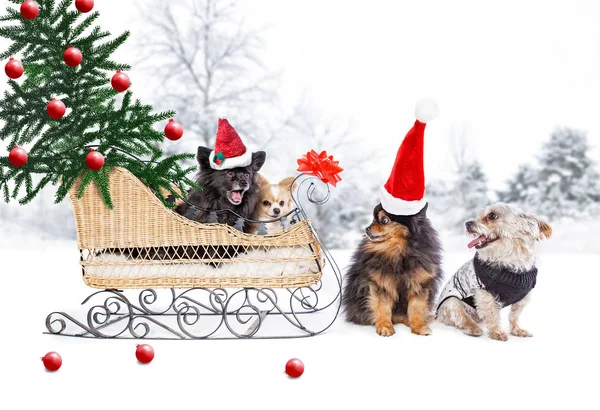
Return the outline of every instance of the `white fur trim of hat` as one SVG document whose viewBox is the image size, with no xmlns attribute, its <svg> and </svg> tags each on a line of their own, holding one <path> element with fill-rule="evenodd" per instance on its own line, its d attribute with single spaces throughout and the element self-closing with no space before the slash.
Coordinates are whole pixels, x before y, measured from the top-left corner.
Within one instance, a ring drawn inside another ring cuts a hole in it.
<svg viewBox="0 0 600 410">
<path fill-rule="evenodd" d="M 383 209 L 387 212 L 394 215 L 415 215 L 423 209 L 428 201 L 424 198 L 417 200 L 409 201 L 394 197 L 382 185 L 381 190 L 380 199 Z"/>
<path fill-rule="evenodd" d="M 230 169 L 249 166 L 252 162 L 252 153 L 249 149 L 241 156 L 231 158 L 227 158 L 219 165 L 214 162 L 215 154 L 214 149 L 209 156 L 209 162 L 212 169 L 219 170 Z"/>
</svg>

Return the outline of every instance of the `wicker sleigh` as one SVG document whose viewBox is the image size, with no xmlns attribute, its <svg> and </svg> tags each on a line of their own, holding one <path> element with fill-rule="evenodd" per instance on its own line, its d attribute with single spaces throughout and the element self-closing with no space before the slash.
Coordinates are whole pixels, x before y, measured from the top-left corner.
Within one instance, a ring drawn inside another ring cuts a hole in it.
<svg viewBox="0 0 600 410">
<path fill-rule="evenodd" d="M 170 210 L 158 199 L 154 192 L 126 169 L 116 167 L 110 171 L 109 186 L 114 209 L 107 208 L 95 184 L 88 186 L 80 199 L 77 195 L 81 179 L 76 181 L 70 193 L 84 283 L 97 290 L 82 301 L 79 312 L 54 311 L 46 316 L 46 334 L 88 338 L 157 339 L 259 339 L 308 337 L 324 333 L 335 322 L 341 307 L 342 274 L 333 257 L 319 239 L 298 198 L 293 195 L 297 207 L 279 221 L 284 229 L 269 233 L 265 223 L 239 218 L 234 227 L 217 223 L 197 223 Z M 326 203 L 329 197 L 329 186 L 325 197 L 316 200 L 315 177 L 309 177 L 298 183 L 298 191 L 307 183 L 307 199 L 316 206 Z M 256 228 L 255 234 L 243 233 L 245 222 Z M 168 252 L 169 249 L 186 249 L 185 254 Z M 208 220 L 218 221 L 215 211 Z"/>
<path fill-rule="evenodd" d="M 320 281 L 325 260 L 323 252 L 308 219 L 297 217 L 290 226 L 279 232 L 262 235 L 246 234 L 233 227 L 220 224 L 200 224 L 181 216 L 164 206 L 151 190 L 125 168 L 114 168 L 109 175 L 111 197 L 114 206 L 112 210 L 105 205 L 96 186 L 88 185 L 82 198 L 76 198 L 81 178 L 75 183 L 70 193 L 84 282 L 90 287 L 102 289 L 195 288 L 296 288 L 310 286 Z M 170 247 L 191 247 L 204 250 L 188 257 L 169 256 L 167 252 L 159 252 Z M 244 249 L 226 257 L 215 257 L 213 253 L 205 250 L 222 249 Z"/>
</svg>

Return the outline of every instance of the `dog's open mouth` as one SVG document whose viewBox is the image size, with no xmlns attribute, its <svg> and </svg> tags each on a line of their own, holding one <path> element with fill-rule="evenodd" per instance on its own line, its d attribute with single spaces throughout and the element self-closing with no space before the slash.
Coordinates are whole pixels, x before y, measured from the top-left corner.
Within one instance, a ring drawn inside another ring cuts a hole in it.
<svg viewBox="0 0 600 410">
<path fill-rule="evenodd" d="M 242 201 L 244 193 L 244 191 L 240 190 L 234 190 L 229 192 L 228 198 L 231 203 L 235 205 L 239 205 Z"/>
<path fill-rule="evenodd" d="M 491 243 L 496 241 L 500 238 L 496 237 L 497 238 L 491 238 L 487 236 L 483 235 L 480 236 L 474 239 L 467 245 L 469 249 L 470 249 L 474 247 L 477 249 L 481 249 L 485 247 Z"/>
<path fill-rule="evenodd" d="M 384 240 L 385 240 L 385 235 L 376 236 L 376 235 L 369 234 L 365 234 L 368 239 L 372 242 L 380 242 Z"/>
</svg>

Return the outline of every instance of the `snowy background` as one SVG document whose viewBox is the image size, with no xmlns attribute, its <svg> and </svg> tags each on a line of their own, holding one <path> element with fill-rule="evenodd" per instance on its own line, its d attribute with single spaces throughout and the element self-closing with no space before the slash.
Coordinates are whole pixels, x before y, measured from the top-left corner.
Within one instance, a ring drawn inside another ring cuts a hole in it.
<svg viewBox="0 0 600 410">
<path fill-rule="evenodd" d="M 8 342 L 6 364 L 19 388 L 9 389 L 20 402 L 36 399 L 52 408 L 71 406 L 94 408 L 115 406 L 102 389 L 110 389 L 122 403 L 171 406 L 184 388 L 199 392 L 194 407 L 224 404 L 224 396 L 240 405 L 257 405 L 257 392 L 269 391 L 282 408 L 312 407 L 335 388 L 339 403 L 391 406 L 452 406 L 449 399 L 457 394 L 453 380 L 471 380 L 472 400 L 501 408 L 551 405 L 592 408 L 594 376 L 584 376 L 598 367 L 597 326 L 590 322 L 597 290 L 600 244 L 593 232 L 600 230 L 600 27 L 596 1 L 505 1 L 500 4 L 471 0 L 439 1 L 243 0 L 236 4 L 224 0 L 96 1 L 102 27 L 116 35 L 129 28 L 132 37 L 113 59 L 133 65 L 130 75 L 134 95 L 159 110 L 174 109 L 186 132 L 181 141 L 164 143 L 166 152 L 195 152 L 198 145 L 212 145 L 216 127 L 216 113 L 223 109 L 251 149 L 268 151 L 264 174 L 273 181 L 295 173 L 296 159 L 312 148 L 333 154 L 346 169 L 327 206 L 310 210 L 317 228 L 343 267 L 371 217 L 380 186 L 387 180 L 398 147 L 413 122 L 414 103 L 424 96 L 438 100 L 442 113 L 426 130 L 426 171 L 431 218 L 443 237 L 447 275 L 470 257 L 462 231 L 463 223 L 481 207 L 499 199 L 514 203 L 547 219 L 555 231 L 552 239 L 542 244 L 541 283 L 531 307 L 523 316 L 524 324 L 536 337 L 501 344 L 485 339 L 472 339 L 436 324 L 433 338 L 412 337 L 405 329 L 389 340 L 377 337 L 373 329 L 358 329 L 339 320 L 327 335 L 298 341 L 181 343 L 176 350 L 163 343 L 154 344 L 162 354 L 153 367 L 143 369 L 131 362 L 130 342 L 107 342 L 60 340 L 41 335 L 45 315 L 52 310 L 77 305 L 90 291 L 81 282 L 70 203 L 54 204 L 50 187 L 28 206 L 0 203 L 0 257 L 6 280 L 0 306 L 2 312 L 24 312 L 20 315 L 2 314 L 1 340 Z M 67 364 L 51 383 L 40 370 L 39 356 L 49 350 L 62 351 Z M 307 373 L 295 386 L 280 378 L 283 362 L 296 355 L 307 363 Z M 248 370 L 237 387 L 213 381 L 231 379 L 235 363 Z M 115 379 L 116 369 L 134 385 L 135 392 L 106 385 Z M 356 400 L 344 393 L 360 375 L 365 388 Z M 455 358 L 486 357 L 476 371 Z M 578 285 L 568 303 L 555 297 L 564 293 L 568 281 Z M 168 393 L 150 403 L 151 391 L 160 383 Z M 19 291 L 26 285 L 31 299 L 25 304 Z M 405 393 L 402 386 L 412 380 L 422 380 Z M 406 401 L 386 395 L 398 390 Z M 189 363 L 188 375 L 175 364 Z M 298 392 L 311 392 L 311 397 L 298 398 Z M 451 361 L 445 370 L 438 367 L 442 361 Z"/>
<path fill-rule="evenodd" d="M 129 28 L 132 38 L 115 54 L 115 60 L 130 63 L 133 95 L 161 110 L 174 109 L 186 132 L 180 142 L 165 141 L 163 148 L 168 153 L 195 152 L 198 145 L 213 146 L 218 112 L 224 110 L 251 149 L 268 151 L 268 161 L 262 172 L 273 181 L 296 174 L 296 159 L 311 149 L 326 150 L 341 161 L 343 181 L 334 190 L 330 205 L 313 211 L 313 218 L 331 248 L 352 248 L 357 243 L 378 200 L 378 189 L 388 178 L 398 146 L 414 121 L 414 103 L 422 97 L 432 97 L 440 103 L 441 116 L 427 127 L 426 138 L 426 176 L 431 218 L 444 237 L 447 249 L 463 249 L 462 224 L 483 206 L 497 200 L 515 203 L 548 219 L 555 229 L 555 238 L 547 244 L 553 251 L 599 252 L 600 245 L 587 234 L 600 218 L 600 180 L 599 175 L 600 109 L 600 30 L 596 26 L 598 14 L 593 1 L 553 2 L 504 2 L 501 9 L 473 1 L 370 2 L 249 0 L 235 3 L 228 0 L 147 0 L 135 2 L 99 2 L 100 24 L 115 35 Z M 18 231 L 50 239 L 75 239 L 69 202 L 54 205 L 51 187 L 25 209 L 14 203 L 0 205 L 0 229 L 3 241 L 16 239 Z"/>
</svg>

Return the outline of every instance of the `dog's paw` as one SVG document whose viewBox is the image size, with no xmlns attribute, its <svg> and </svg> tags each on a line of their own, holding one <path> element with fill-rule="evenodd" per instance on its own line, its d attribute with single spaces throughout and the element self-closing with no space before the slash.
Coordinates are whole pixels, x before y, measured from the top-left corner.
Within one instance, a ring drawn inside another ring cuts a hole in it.
<svg viewBox="0 0 600 410">
<path fill-rule="evenodd" d="M 376 331 L 378 335 L 386 337 L 391 336 L 395 334 L 395 330 L 392 325 L 391 323 L 389 324 L 381 324 L 376 326 Z"/>
<path fill-rule="evenodd" d="M 418 335 L 422 335 L 424 336 L 431 335 L 432 333 L 429 327 L 425 325 L 422 326 L 413 328 L 411 328 L 411 332 Z"/>
<path fill-rule="evenodd" d="M 482 336 L 483 332 L 481 328 L 477 326 L 471 326 L 473 327 L 468 327 L 464 329 L 463 330 L 464 333 L 470 336 L 472 336 L 477 337 Z"/>
<path fill-rule="evenodd" d="M 510 333 L 515 336 L 520 337 L 531 337 L 534 335 L 528 331 L 524 329 L 517 327 L 511 329 Z"/>
<path fill-rule="evenodd" d="M 489 337 L 495 340 L 503 341 L 507 341 L 508 340 L 508 336 L 504 331 L 497 329 L 495 330 L 490 330 L 489 335 Z"/>
</svg>

